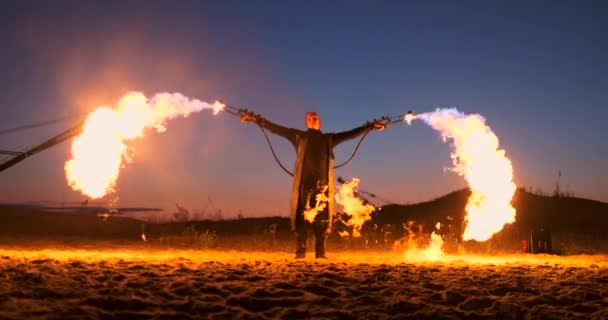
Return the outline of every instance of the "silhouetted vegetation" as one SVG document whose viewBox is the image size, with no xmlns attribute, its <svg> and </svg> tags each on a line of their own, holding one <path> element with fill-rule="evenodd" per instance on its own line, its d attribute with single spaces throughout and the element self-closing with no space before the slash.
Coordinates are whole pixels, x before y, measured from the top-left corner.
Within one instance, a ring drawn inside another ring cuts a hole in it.
<svg viewBox="0 0 608 320">
<path fill-rule="evenodd" d="M 506 227 L 483 244 L 469 243 L 468 246 L 474 249 L 488 252 L 503 251 L 521 251 L 521 241 L 528 239 L 532 230 L 541 227 L 551 230 L 555 252 L 560 253 L 587 253 L 601 251 L 608 252 L 608 203 L 572 197 L 567 197 L 563 194 L 555 195 L 541 195 L 528 192 L 521 188 L 516 191 L 512 203 L 516 211 L 516 222 Z M 373 215 L 373 220 L 368 223 L 400 225 L 405 221 L 412 220 L 422 225 L 429 234 L 432 230 L 435 223 L 440 222 L 449 228 L 448 233 L 455 234 L 462 234 L 464 226 L 465 207 L 470 191 L 465 189 L 453 192 L 445 196 L 430 201 L 412 205 L 393 205 L 385 206 L 379 211 Z M 404 235 L 404 230 L 395 229 L 399 236 Z"/>
<path fill-rule="evenodd" d="M 459 246 L 474 252 L 521 252 L 521 241 L 529 238 L 531 230 L 540 226 L 551 231 L 554 251 L 561 254 L 608 252 L 608 203 L 572 197 L 541 195 L 518 189 L 513 199 L 513 205 L 517 211 L 516 222 L 507 226 L 485 243 L 462 242 L 461 237 L 464 226 L 465 207 L 470 191 L 462 189 L 430 201 L 408 205 L 387 204 L 371 215 L 372 219 L 362 226 L 362 238 L 344 240 L 336 234 L 330 237 L 329 245 L 335 247 L 365 247 L 376 246 L 390 249 L 394 241 L 403 238 L 408 221 L 415 221 L 421 232 L 430 234 L 438 221 L 442 224 L 441 233 L 451 246 Z M 170 246 L 185 246 L 193 248 L 229 248 L 237 246 L 241 249 L 280 249 L 291 250 L 293 238 L 288 217 L 245 218 L 226 220 L 185 221 L 168 223 L 148 223 L 133 219 L 114 216 L 104 218 L 96 216 L 41 211 L 35 208 L 0 207 L 0 239 L 29 238 L 53 238 L 75 237 L 93 240 L 127 240 L 142 241 L 142 232 L 149 243 Z"/>
</svg>

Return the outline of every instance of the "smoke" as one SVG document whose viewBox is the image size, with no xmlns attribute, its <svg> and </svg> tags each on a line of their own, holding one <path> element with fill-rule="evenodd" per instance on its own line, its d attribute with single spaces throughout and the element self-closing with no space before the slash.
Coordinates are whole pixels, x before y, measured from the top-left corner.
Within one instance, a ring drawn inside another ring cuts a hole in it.
<svg viewBox="0 0 608 320">
<path fill-rule="evenodd" d="M 65 165 L 66 177 L 70 186 L 75 190 L 79 191 L 93 199 L 103 197 L 106 193 L 115 191 L 115 186 L 121 168 L 132 160 L 126 142 L 133 139 L 142 137 L 146 128 L 154 128 L 159 132 L 164 132 L 166 128 L 166 122 L 177 117 L 186 117 L 195 112 L 210 109 L 216 114 L 224 107 L 218 102 L 211 104 L 195 99 L 188 98 L 179 93 L 159 93 L 148 99 L 144 94 L 137 92 L 131 92 L 122 97 L 114 108 L 102 106 L 93 111 L 87 118 L 83 126 L 83 132 L 72 141 L 72 157 Z"/>
<path fill-rule="evenodd" d="M 186 117 L 195 112 L 199 112 L 205 109 L 212 109 L 215 116 L 223 107 L 223 105 L 217 102 L 213 104 L 209 104 L 199 100 L 186 97 L 179 93 L 159 93 L 152 97 L 147 105 L 152 116 L 150 125 L 156 128 L 158 132 L 162 132 L 166 130 L 164 125 L 167 120 L 170 120 L 180 116 Z M 139 103 L 145 102 L 145 96 L 140 93 L 133 93 L 139 96 L 140 101 Z"/>
</svg>

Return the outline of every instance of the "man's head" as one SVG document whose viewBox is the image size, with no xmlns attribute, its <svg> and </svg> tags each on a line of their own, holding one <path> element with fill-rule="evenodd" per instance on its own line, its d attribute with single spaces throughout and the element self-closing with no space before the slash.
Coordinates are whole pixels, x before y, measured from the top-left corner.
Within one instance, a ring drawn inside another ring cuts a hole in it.
<svg viewBox="0 0 608 320">
<path fill-rule="evenodd" d="M 320 130 L 321 124 L 321 120 L 319 116 L 316 112 L 307 112 L 306 115 L 306 125 L 308 129 Z"/>
</svg>

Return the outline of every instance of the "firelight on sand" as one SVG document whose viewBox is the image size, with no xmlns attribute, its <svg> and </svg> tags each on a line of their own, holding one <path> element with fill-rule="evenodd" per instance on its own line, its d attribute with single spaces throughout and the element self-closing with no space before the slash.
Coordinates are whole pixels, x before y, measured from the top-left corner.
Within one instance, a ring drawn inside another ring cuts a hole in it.
<svg viewBox="0 0 608 320">
<path fill-rule="evenodd" d="M 95 242 L 56 249 L 37 247 L 33 250 L 0 248 L 3 298 L 0 318 L 29 319 L 35 311 L 38 318 L 149 318 L 153 315 L 177 318 L 204 318 L 215 319 L 260 318 L 303 319 L 332 318 L 368 318 L 372 315 L 380 319 L 388 319 L 396 316 L 414 318 L 493 318 L 497 319 L 552 318 L 606 319 L 606 285 L 602 283 L 608 269 L 607 256 L 567 256 L 535 255 L 481 256 L 448 255 L 437 262 L 404 262 L 401 256 L 390 252 L 350 251 L 334 251 L 330 260 L 320 260 L 313 257 L 295 261 L 291 252 L 271 251 L 167 250 L 145 244 L 131 245 Z"/>
<path fill-rule="evenodd" d="M 70 186 L 76 191 L 80 191 L 91 198 L 96 199 L 114 191 L 120 170 L 125 164 L 131 162 L 127 141 L 142 137 L 146 128 L 154 128 L 159 132 L 166 131 L 165 122 L 179 116 L 186 117 L 194 112 L 199 112 L 205 109 L 211 109 L 215 115 L 225 107 L 220 101 L 211 104 L 195 99 L 190 99 L 178 93 L 160 93 L 155 95 L 150 99 L 138 92 L 132 92 L 127 94 L 118 101 L 116 108 L 102 106 L 90 113 L 84 124 L 82 134 L 74 138 L 71 149 L 72 157 L 65 165 L 66 177 Z"/>
<path fill-rule="evenodd" d="M 208 261 L 219 261 L 227 263 L 241 263 L 245 261 L 258 261 L 283 262 L 289 263 L 293 260 L 292 253 L 257 251 L 232 251 L 162 249 L 123 247 L 115 245 L 105 248 L 103 243 L 95 243 L 97 249 L 93 250 L 80 248 L 63 249 L 47 248 L 36 248 L 36 250 L 0 248 L 0 255 L 20 259 L 54 259 L 60 261 L 80 260 L 89 262 L 110 261 L 114 262 L 122 260 L 131 261 L 140 261 L 148 263 L 158 263 L 170 261 L 175 261 L 181 263 L 186 259 L 190 262 L 197 263 Z M 523 265 L 548 265 L 559 264 L 565 266 L 580 266 L 584 267 L 594 265 L 604 268 L 608 268 L 608 255 L 591 255 L 568 256 L 515 254 L 505 255 L 457 255 L 445 254 L 443 258 L 434 263 L 464 265 Z M 400 254 L 371 252 L 358 252 L 346 251 L 344 252 L 333 252 L 331 260 L 327 261 L 328 264 L 342 263 L 353 264 L 391 264 L 400 265 L 404 263 Z M 424 260 L 414 260 L 407 263 L 429 263 Z M 311 261 L 320 261 L 310 258 Z"/>
</svg>

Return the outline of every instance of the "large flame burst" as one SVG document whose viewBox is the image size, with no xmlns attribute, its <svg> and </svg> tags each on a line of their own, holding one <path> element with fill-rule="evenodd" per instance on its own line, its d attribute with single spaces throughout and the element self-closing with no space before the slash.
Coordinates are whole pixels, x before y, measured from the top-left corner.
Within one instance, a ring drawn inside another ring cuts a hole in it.
<svg viewBox="0 0 608 320">
<path fill-rule="evenodd" d="M 349 215 L 351 219 L 343 222 L 347 225 L 353 227 L 352 233 L 353 237 L 360 237 L 360 231 L 363 223 L 371 218 L 370 214 L 376 209 L 374 206 L 364 203 L 361 199 L 356 196 L 356 191 L 358 187 L 360 180 L 359 178 L 353 178 L 350 182 L 346 182 L 341 185 L 338 192 L 335 196 L 336 202 L 342 206 L 345 213 Z M 343 236 L 348 235 L 343 233 Z"/>
<path fill-rule="evenodd" d="M 499 141 L 482 116 L 476 114 L 466 115 L 454 109 L 439 109 L 434 112 L 421 114 L 415 117 L 420 118 L 436 130 L 440 131 L 444 140 L 451 139 L 453 151 L 451 155 L 453 166 L 452 170 L 466 179 L 471 190 L 471 195 L 466 206 L 467 215 L 466 219 L 467 223 L 463 236 L 464 240 L 472 240 L 484 241 L 503 228 L 505 224 L 514 222 L 516 213 L 511 204 L 511 200 L 516 190 L 516 186 L 513 181 L 513 169 L 510 161 L 505 155 L 505 150 L 498 149 Z"/>
<path fill-rule="evenodd" d="M 451 140 L 452 144 L 452 170 L 466 179 L 471 190 L 471 195 L 466 206 L 467 215 L 465 219 L 467 223 L 463 236 L 463 240 L 471 240 L 484 241 L 503 228 L 505 224 L 514 222 L 516 213 L 511 204 L 511 200 L 516 190 L 516 186 L 513 181 L 513 169 L 510 161 L 505 155 L 505 151 L 499 148 L 499 140 L 487 124 L 485 118 L 478 114 L 466 115 L 455 109 L 437 109 L 436 111 L 415 115 L 408 113 L 403 120 L 409 124 L 416 119 L 421 119 L 433 128 L 441 133 L 444 141 Z M 354 229 L 365 221 L 371 219 L 370 214 L 374 207 L 367 207 L 353 194 L 359 183 L 359 179 L 354 178 L 352 182 L 342 185 L 336 199 L 339 204 L 343 205 L 345 212 L 352 216 Z M 419 258 L 437 257 L 442 244 L 441 237 L 433 232 L 430 246 L 424 250 L 418 250 L 415 255 Z"/>
<path fill-rule="evenodd" d="M 72 157 L 65 165 L 66 177 L 70 186 L 75 190 L 95 199 L 115 190 L 115 185 L 119 175 L 120 168 L 131 160 L 127 152 L 128 148 L 126 141 L 143 136 L 144 128 L 154 128 L 159 132 L 165 131 L 165 121 L 180 116 L 185 117 L 194 112 L 198 112 L 205 109 L 212 109 L 216 115 L 225 106 L 219 102 L 211 104 L 194 99 L 190 99 L 178 93 L 171 94 L 167 93 L 156 94 L 150 99 L 141 93 L 132 92 L 127 94 L 118 101 L 116 108 L 102 106 L 93 111 L 86 120 L 83 127 L 83 132 L 72 141 Z"/>
</svg>

